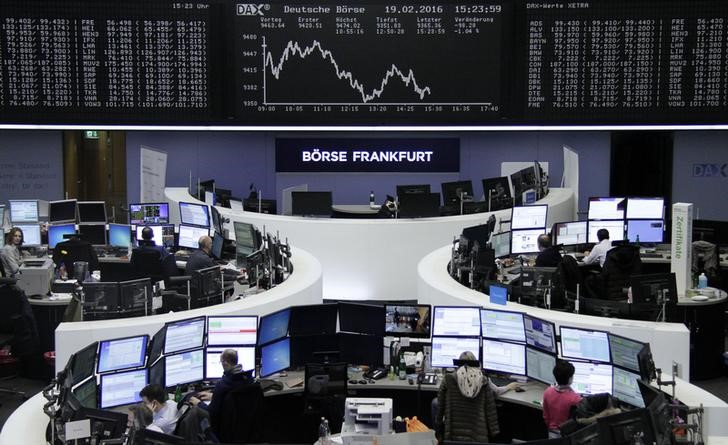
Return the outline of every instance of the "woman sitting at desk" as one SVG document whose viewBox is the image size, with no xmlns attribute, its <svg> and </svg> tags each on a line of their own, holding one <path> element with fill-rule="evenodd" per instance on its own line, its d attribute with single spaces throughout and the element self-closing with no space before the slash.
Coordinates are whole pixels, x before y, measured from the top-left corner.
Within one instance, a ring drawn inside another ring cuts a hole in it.
<svg viewBox="0 0 728 445">
<path fill-rule="evenodd" d="M 20 251 L 20 247 L 23 242 L 23 232 L 19 227 L 14 227 L 6 234 L 4 245 L 0 251 L 0 260 L 4 272 L 4 276 L 10 278 L 14 277 L 19 272 L 23 259 L 23 255 Z"/>
</svg>

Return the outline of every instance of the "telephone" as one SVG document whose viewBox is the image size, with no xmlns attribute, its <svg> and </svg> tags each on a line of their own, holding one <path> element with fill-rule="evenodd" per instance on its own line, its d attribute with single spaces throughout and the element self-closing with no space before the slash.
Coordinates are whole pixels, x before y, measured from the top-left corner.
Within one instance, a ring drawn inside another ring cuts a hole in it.
<svg viewBox="0 0 728 445">
<path fill-rule="evenodd" d="M 362 375 L 364 378 L 378 380 L 383 378 L 387 376 L 387 371 L 383 368 L 373 368 L 375 369 L 371 369 Z"/>
<path fill-rule="evenodd" d="M 431 385 L 435 385 L 437 382 L 437 375 L 433 373 L 424 373 L 418 375 L 418 379 L 420 384 Z"/>
</svg>

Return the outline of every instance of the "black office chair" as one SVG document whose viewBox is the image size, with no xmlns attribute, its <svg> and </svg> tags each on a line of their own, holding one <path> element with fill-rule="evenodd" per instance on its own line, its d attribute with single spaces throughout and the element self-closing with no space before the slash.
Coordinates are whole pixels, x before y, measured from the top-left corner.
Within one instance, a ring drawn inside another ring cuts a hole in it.
<svg viewBox="0 0 728 445">
<path fill-rule="evenodd" d="M 26 312 L 31 310 L 23 291 L 16 286 L 17 279 L 1 277 L 0 282 L 0 305 L 2 309 L 0 317 L 0 348 L 10 347 L 13 353 L 20 351 L 23 355 L 32 354 L 27 357 L 19 358 L 26 361 L 35 354 L 39 359 L 38 342 L 38 336 L 34 318 L 29 320 Z M 17 395 L 23 398 L 28 398 L 24 392 L 9 388 L 0 387 L 0 393 Z M 13 371 L 7 375 L 1 376 L 0 380 L 7 380 L 17 377 L 17 370 Z M 22 350 L 29 347 L 30 351 Z M 31 363 L 36 366 L 39 363 Z"/>
<path fill-rule="evenodd" d="M 220 411 L 220 419 L 212 419 L 213 429 L 221 443 L 257 443 L 266 442 L 263 438 L 263 405 L 264 401 L 262 387 L 256 382 L 248 385 L 244 385 L 227 392 Z"/>
<path fill-rule="evenodd" d="M 631 285 L 631 276 L 637 274 L 641 273 L 642 263 L 639 254 L 639 248 L 633 245 L 625 244 L 614 247 L 608 251 L 604 265 L 600 274 L 587 281 L 587 290 L 590 297 L 618 301 L 627 300 L 628 296 L 628 289 Z"/>
<path fill-rule="evenodd" d="M 344 415 L 348 376 L 346 363 L 331 363 L 327 364 L 307 363 L 305 367 L 304 382 L 304 415 L 314 415 L 316 420 L 323 416 L 329 419 L 331 432 L 336 433 L 340 432 Z"/>
<path fill-rule="evenodd" d="M 170 277 L 165 290 L 161 292 L 162 300 L 162 305 L 161 312 L 166 313 L 170 311 L 176 312 L 191 309 L 191 296 L 190 281 L 192 277 L 187 275 L 183 276 Z"/>
<path fill-rule="evenodd" d="M 56 244 L 54 250 L 53 257 L 53 261 L 57 268 L 63 263 L 69 278 L 75 278 L 73 263 L 80 261 L 88 262 L 88 272 L 99 270 L 99 264 L 97 255 L 91 243 L 78 239 L 73 239 Z M 77 277 L 82 280 L 85 277 Z"/>
<path fill-rule="evenodd" d="M 155 250 L 139 248 L 133 248 L 130 263 L 135 274 L 134 278 L 150 278 L 154 282 L 165 280 L 165 275 L 163 270 L 161 258 L 161 253 Z"/>
<path fill-rule="evenodd" d="M 708 286 L 724 289 L 721 279 L 719 249 L 717 244 L 701 240 L 692 242 L 692 273 L 696 276 L 704 272 L 708 280 Z"/>
<path fill-rule="evenodd" d="M 551 308 L 560 310 L 573 311 L 578 286 L 580 287 L 580 291 L 584 293 L 583 278 L 578 263 L 571 255 L 565 255 L 557 266 L 557 270 L 555 277 L 557 282 L 551 300 Z"/>
</svg>

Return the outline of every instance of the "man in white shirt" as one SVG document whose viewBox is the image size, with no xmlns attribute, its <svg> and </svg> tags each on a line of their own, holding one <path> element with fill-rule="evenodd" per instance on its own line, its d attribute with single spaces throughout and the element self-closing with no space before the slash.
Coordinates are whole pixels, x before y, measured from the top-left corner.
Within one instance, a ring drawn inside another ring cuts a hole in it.
<svg viewBox="0 0 728 445">
<path fill-rule="evenodd" d="M 140 395 L 145 406 L 152 412 L 153 416 L 152 423 L 146 427 L 147 429 L 168 434 L 173 434 L 177 423 L 178 417 L 177 403 L 172 400 L 168 400 L 164 388 L 159 385 L 151 384 L 145 387 L 140 391 Z"/>
<path fill-rule="evenodd" d="M 598 261 L 599 265 L 603 267 L 606 258 L 607 252 L 613 248 L 611 240 L 609 238 L 609 233 L 607 229 L 602 228 L 597 231 L 597 238 L 599 242 L 594 246 L 591 252 L 585 252 L 585 257 L 582 262 L 587 265 L 593 264 Z"/>
</svg>

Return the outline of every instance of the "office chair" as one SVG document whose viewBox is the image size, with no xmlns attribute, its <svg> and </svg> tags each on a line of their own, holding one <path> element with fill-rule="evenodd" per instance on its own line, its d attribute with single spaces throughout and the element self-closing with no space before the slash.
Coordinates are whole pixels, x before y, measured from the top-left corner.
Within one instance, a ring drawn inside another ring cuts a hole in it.
<svg viewBox="0 0 728 445">
<path fill-rule="evenodd" d="M 22 315 L 15 298 L 13 298 L 19 296 L 15 278 L 5 278 L 4 276 L 0 278 L 0 299 L 3 303 L 3 315 L 0 319 L 0 348 L 4 348 L 8 346 L 13 347 L 17 344 L 16 333 L 22 333 L 25 328 Z M 24 399 L 28 398 L 24 392 L 8 388 L 0 387 L 0 393 L 18 395 Z M 1 377 L 0 380 L 8 380 L 17 377 L 17 373 Z"/>
<path fill-rule="evenodd" d="M 642 265 L 639 253 L 639 248 L 633 245 L 626 244 L 617 246 L 608 251 L 603 268 L 600 274 L 587 281 L 587 290 L 591 298 L 598 298 L 616 301 L 627 300 L 627 296 L 628 289 L 631 285 L 631 276 L 635 274 L 640 274 Z"/>
<path fill-rule="evenodd" d="M 571 255 L 565 255 L 557 266 L 557 270 L 555 277 L 557 284 L 551 298 L 551 308 L 572 311 L 577 290 L 578 285 L 582 293 L 584 291 L 582 275 L 577 262 Z"/>
<path fill-rule="evenodd" d="M 332 434 L 340 432 L 345 408 L 345 400 L 347 396 L 347 388 L 348 376 L 346 363 L 332 363 L 328 364 L 306 363 L 305 367 L 304 382 L 304 414 L 313 415 L 318 419 L 323 416 L 329 419 Z"/>
<path fill-rule="evenodd" d="M 73 264 L 78 261 L 83 261 L 88 263 L 88 272 L 99 270 L 99 265 L 98 258 L 91 243 L 78 239 L 73 239 L 56 244 L 54 250 L 53 261 L 57 268 L 63 263 L 69 278 L 75 278 Z M 85 277 L 78 277 L 79 280 L 83 280 Z"/>
<path fill-rule="evenodd" d="M 190 281 L 192 277 L 188 275 L 184 276 L 169 277 L 167 288 L 161 292 L 162 300 L 162 307 L 161 312 L 166 313 L 170 311 L 179 311 L 191 309 L 191 298 Z"/>
<path fill-rule="evenodd" d="M 696 276 L 704 272 L 708 280 L 708 285 L 712 287 L 723 289 L 720 272 L 720 261 L 718 245 L 707 241 L 700 240 L 692 242 L 692 273 Z"/>
<path fill-rule="evenodd" d="M 221 443 L 257 443 L 266 442 L 263 438 L 263 405 L 264 401 L 262 389 L 258 381 L 250 384 L 241 386 L 230 391 L 226 395 L 221 407 L 219 419 L 211 419 L 213 428 Z"/>
<path fill-rule="evenodd" d="M 134 278 L 150 278 L 154 282 L 165 280 L 165 275 L 163 269 L 161 258 L 161 253 L 155 250 L 139 248 L 133 248 L 130 263 L 134 272 Z"/>
</svg>

